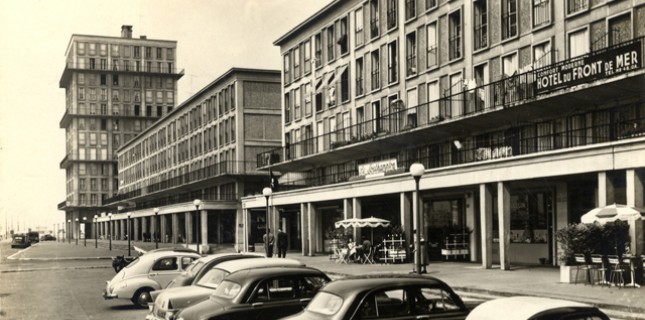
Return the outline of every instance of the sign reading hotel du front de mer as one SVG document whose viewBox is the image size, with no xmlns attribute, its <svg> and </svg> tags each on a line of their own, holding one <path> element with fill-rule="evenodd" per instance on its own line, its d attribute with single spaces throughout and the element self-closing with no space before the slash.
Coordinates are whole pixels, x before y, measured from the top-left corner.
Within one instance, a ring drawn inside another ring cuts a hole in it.
<svg viewBox="0 0 645 320">
<path fill-rule="evenodd" d="M 382 176 L 387 172 L 393 171 L 397 170 L 397 159 L 388 159 L 386 160 L 358 165 L 359 176 L 364 176 L 367 178 Z"/>
<path fill-rule="evenodd" d="M 569 87 L 583 83 L 618 75 L 633 70 L 641 68 L 642 63 L 641 46 L 640 40 L 632 43 L 579 59 L 561 62 L 554 65 L 539 69 L 535 71 L 536 81 L 536 93 L 539 94 L 565 87 Z"/>
</svg>

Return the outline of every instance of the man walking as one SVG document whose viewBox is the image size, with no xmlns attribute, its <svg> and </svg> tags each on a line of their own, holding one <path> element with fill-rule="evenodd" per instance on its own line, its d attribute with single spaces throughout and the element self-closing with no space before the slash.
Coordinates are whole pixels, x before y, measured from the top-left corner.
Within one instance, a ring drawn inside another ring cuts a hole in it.
<svg viewBox="0 0 645 320">
<path fill-rule="evenodd" d="M 288 244 L 288 240 L 287 234 L 280 229 L 278 231 L 277 237 L 278 253 L 278 257 L 281 258 L 286 258 L 286 253 Z"/>
<path fill-rule="evenodd" d="M 267 228 L 268 236 L 268 246 L 266 251 L 267 253 L 267 257 L 272 257 L 273 253 L 273 248 L 275 239 L 274 236 L 269 228 Z M 263 236 L 263 243 L 267 244 L 267 234 L 266 232 Z"/>
</svg>

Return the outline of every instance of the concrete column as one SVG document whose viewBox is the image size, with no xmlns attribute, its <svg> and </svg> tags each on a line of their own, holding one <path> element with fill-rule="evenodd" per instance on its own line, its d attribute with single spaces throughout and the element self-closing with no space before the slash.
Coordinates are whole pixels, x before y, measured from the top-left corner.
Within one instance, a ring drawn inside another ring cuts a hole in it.
<svg viewBox="0 0 645 320">
<path fill-rule="evenodd" d="M 137 237 L 138 235 L 140 240 L 145 240 L 145 237 L 142 235 L 145 233 L 150 233 L 152 237 L 152 232 L 149 228 L 152 226 L 149 226 L 148 219 L 150 219 L 150 216 L 146 216 L 139 219 L 141 219 L 141 234 L 139 235 L 138 231 L 137 233 Z"/>
<path fill-rule="evenodd" d="M 509 252 L 510 244 L 510 192 L 508 184 L 509 183 L 499 182 L 497 183 L 498 211 L 499 233 L 499 249 L 500 266 L 501 270 L 510 270 Z"/>
<path fill-rule="evenodd" d="M 312 256 L 313 256 L 315 251 L 314 245 L 315 247 L 314 231 L 314 227 L 315 209 L 313 205 L 314 204 L 308 203 L 307 206 L 308 206 L 307 211 L 307 226 L 308 246 L 308 250 L 307 255 Z"/>
<path fill-rule="evenodd" d="M 250 243 L 249 239 L 251 235 L 250 224 L 250 210 L 245 209 L 238 210 L 238 217 L 237 221 L 242 223 L 238 223 L 238 230 L 239 230 L 237 243 L 238 245 L 237 252 L 248 252 L 249 245 Z M 243 246 L 240 249 L 239 245 Z"/>
<path fill-rule="evenodd" d="M 351 200 L 351 204 L 352 216 L 356 218 L 365 218 L 362 214 L 361 200 L 358 198 L 352 198 Z M 359 229 L 359 233 L 356 236 L 355 240 L 358 244 L 360 239 L 364 236 L 361 229 Z M 366 230 L 366 232 L 370 233 L 370 230 Z M 369 234 L 366 235 L 369 236 Z M 362 241 L 359 242 L 362 243 Z M 369 229 L 371 228 L 366 228 Z"/>
<path fill-rule="evenodd" d="M 480 184 L 479 188 L 480 196 L 480 216 L 481 214 L 480 223 L 481 241 L 482 263 L 482 267 L 486 269 L 492 268 L 492 257 L 493 235 L 493 206 L 492 193 L 489 186 L 485 184 Z"/>
<path fill-rule="evenodd" d="M 174 244 L 178 243 L 178 236 L 180 232 L 181 228 L 179 225 L 179 216 L 177 216 L 181 213 L 172 213 L 171 216 L 171 224 L 172 224 L 171 228 L 172 232 L 171 233 L 172 243 Z"/>
<path fill-rule="evenodd" d="M 127 233 L 126 220 L 127 219 L 120 219 L 119 222 L 120 240 L 124 240 Z M 129 234 L 128 236 L 130 236 Z"/>
<path fill-rule="evenodd" d="M 354 215 L 354 211 L 352 205 L 351 199 L 343 199 L 343 219 L 352 218 L 361 218 Z M 352 240 L 353 239 L 357 242 L 360 236 L 360 228 L 353 228 Z"/>
<path fill-rule="evenodd" d="M 186 244 L 190 244 L 194 243 L 195 240 L 193 236 L 193 230 L 194 226 L 193 225 L 193 213 L 194 212 L 190 211 L 184 213 L 185 219 L 184 227 L 185 231 L 185 234 Z"/>
<path fill-rule="evenodd" d="M 615 203 L 614 190 L 613 181 L 608 177 L 607 172 L 598 172 L 598 207 L 603 207 L 607 205 Z"/>
<path fill-rule="evenodd" d="M 208 211 L 206 210 L 202 210 L 198 213 L 200 214 L 200 238 L 201 252 L 209 252 L 208 239 Z"/>
<path fill-rule="evenodd" d="M 406 194 L 405 192 L 400 192 L 400 210 L 401 214 L 400 219 L 402 222 L 402 228 L 406 235 L 406 241 L 408 244 L 412 243 L 412 232 L 410 226 L 414 225 L 413 224 L 413 220 L 412 215 L 413 214 L 412 207 L 412 200 L 410 194 Z"/>
<path fill-rule="evenodd" d="M 142 235 L 141 237 L 139 230 L 140 230 L 139 225 L 145 226 L 145 221 L 141 220 L 145 218 L 131 218 L 131 222 L 133 222 L 134 223 L 130 226 L 132 234 L 132 240 L 135 241 L 141 241 L 142 239 Z"/>
<path fill-rule="evenodd" d="M 644 205 L 643 192 L 644 188 L 642 175 L 639 174 L 639 172 L 633 169 L 628 169 L 630 170 L 626 170 L 626 191 L 627 205 L 629 206 L 642 208 Z"/>
<path fill-rule="evenodd" d="M 302 249 L 301 252 L 304 257 L 308 254 L 310 246 L 309 235 L 308 224 L 309 226 L 309 214 L 308 216 L 309 208 L 309 204 L 302 203 L 300 204 L 301 220 L 301 237 L 302 241 L 301 246 Z"/>
</svg>

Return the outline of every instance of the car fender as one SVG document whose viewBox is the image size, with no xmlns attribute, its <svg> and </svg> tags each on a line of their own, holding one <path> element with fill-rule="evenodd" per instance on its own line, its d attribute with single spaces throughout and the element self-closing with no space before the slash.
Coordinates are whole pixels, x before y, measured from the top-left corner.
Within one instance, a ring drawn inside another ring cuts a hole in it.
<svg viewBox="0 0 645 320">
<path fill-rule="evenodd" d="M 135 293 L 141 288 L 148 287 L 153 289 L 151 290 L 160 290 L 161 288 L 157 282 L 147 278 L 147 277 L 142 276 L 140 277 L 135 277 L 123 279 L 114 285 L 114 293 L 118 294 L 119 297 L 128 298 L 128 299 L 134 296 Z M 128 284 L 123 288 L 122 283 Z"/>
</svg>

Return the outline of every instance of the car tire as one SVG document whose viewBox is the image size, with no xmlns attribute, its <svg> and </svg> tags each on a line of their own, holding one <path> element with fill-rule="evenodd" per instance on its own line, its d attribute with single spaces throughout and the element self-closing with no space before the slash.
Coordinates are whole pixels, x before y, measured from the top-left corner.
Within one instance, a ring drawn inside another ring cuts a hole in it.
<svg viewBox="0 0 645 320">
<path fill-rule="evenodd" d="M 149 288 L 141 288 L 136 292 L 132 298 L 132 300 L 133 304 L 139 307 L 144 308 L 148 308 L 148 303 L 152 301 L 150 292 L 153 290 Z"/>
</svg>

